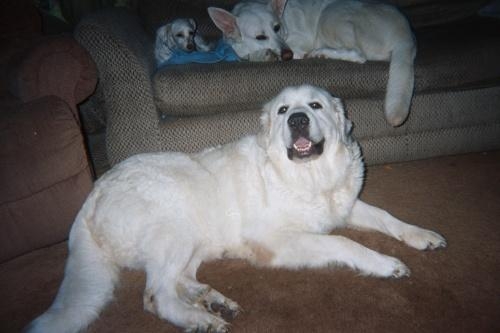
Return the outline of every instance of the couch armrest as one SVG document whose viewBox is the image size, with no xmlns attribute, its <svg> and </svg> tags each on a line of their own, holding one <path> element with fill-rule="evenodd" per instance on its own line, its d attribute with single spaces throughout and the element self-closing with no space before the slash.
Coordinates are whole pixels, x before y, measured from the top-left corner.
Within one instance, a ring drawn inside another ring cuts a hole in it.
<svg viewBox="0 0 500 333">
<path fill-rule="evenodd" d="M 2 106 L 0 116 L 0 183 L 2 187 L 0 194 L 0 263 L 4 261 L 32 250 L 59 242 L 67 238 L 70 227 L 76 215 L 92 186 L 92 178 L 80 128 L 68 104 L 63 100 L 55 96 L 46 96 L 29 102 Z"/>
<path fill-rule="evenodd" d="M 88 53 L 71 36 L 52 36 L 41 38 L 16 61 L 8 76 L 9 88 L 10 92 L 25 102 L 31 101 L 44 96 L 55 95 L 62 99 L 71 107 L 76 119 L 78 119 L 78 114 L 76 106 L 93 93 L 97 82 L 97 70 Z"/>
<path fill-rule="evenodd" d="M 138 17 L 125 9 L 117 8 L 111 8 L 97 12 L 82 19 L 75 29 L 75 37 L 89 52 L 96 63 L 99 74 L 99 88 L 105 97 L 106 138 L 107 154 L 109 161 L 112 165 L 135 153 L 147 151 L 159 151 L 159 116 L 154 101 L 151 76 L 155 69 L 152 36 L 148 35 L 142 26 Z"/>
</svg>

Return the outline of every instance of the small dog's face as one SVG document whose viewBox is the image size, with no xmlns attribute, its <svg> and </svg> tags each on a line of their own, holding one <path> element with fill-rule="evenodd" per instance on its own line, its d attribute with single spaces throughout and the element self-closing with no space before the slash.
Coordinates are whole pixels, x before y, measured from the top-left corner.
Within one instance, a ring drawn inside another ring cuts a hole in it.
<svg viewBox="0 0 500 333">
<path fill-rule="evenodd" d="M 191 52 L 195 50 L 196 46 L 194 40 L 196 29 L 196 22 L 192 19 L 176 19 L 165 26 L 166 32 L 166 39 L 167 46 L 171 49 L 179 49 L 187 52 Z"/>
</svg>

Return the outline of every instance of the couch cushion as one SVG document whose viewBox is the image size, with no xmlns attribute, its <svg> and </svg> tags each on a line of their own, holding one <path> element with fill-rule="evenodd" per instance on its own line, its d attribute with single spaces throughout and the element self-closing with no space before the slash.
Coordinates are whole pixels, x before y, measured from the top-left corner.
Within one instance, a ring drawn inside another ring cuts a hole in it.
<svg viewBox="0 0 500 333">
<path fill-rule="evenodd" d="M 259 109 L 264 102 L 271 98 L 285 86 L 308 83 L 325 87 L 346 101 L 355 98 L 384 99 L 388 73 L 388 62 L 370 62 L 366 64 L 358 64 L 341 61 L 311 59 L 269 63 L 222 63 L 210 65 L 193 64 L 172 66 L 161 69 L 155 74 L 153 82 L 157 107 L 166 116 L 184 116 L 203 115 L 221 112 L 236 112 Z M 500 57 L 500 35 L 487 28 L 475 33 L 469 32 L 467 36 L 460 31 L 454 31 L 455 26 L 443 30 L 421 31 L 415 71 L 415 94 L 423 93 L 476 88 L 500 83 L 500 67 L 497 62 Z M 499 25 L 494 26 L 500 31 Z"/>
<path fill-rule="evenodd" d="M 0 262 L 28 251 L 61 241 L 67 237 L 70 225 L 92 185 L 92 180 L 80 128 L 69 106 L 62 100 L 54 96 L 48 96 L 31 102 L 1 109 L 0 116 L 0 183 L 2 187 L 0 194 Z"/>
</svg>

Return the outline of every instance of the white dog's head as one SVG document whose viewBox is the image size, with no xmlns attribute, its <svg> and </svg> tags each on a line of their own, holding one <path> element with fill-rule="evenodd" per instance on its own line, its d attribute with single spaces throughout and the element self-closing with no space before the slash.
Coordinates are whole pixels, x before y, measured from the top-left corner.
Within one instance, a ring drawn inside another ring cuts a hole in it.
<svg viewBox="0 0 500 333">
<path fill-rule="evenodd" d="M 290 160 L 296 162 L 306 162 L 315 160 L 328 150 L 336 147 L 340 144 L 347 145 L 352 142 L 350 135 L 351 123 L 346 117 L 341 101 L 322 89 L 307 85 L 286 88 L 276 97 L 264 106 L 264 111 L 261 117 L 262 129 L 258 137 L 261 145 L 272 155 L 285 156 Z"/>
<path fill-rule="evenodd" d="M 179 18 L 174 20 L 166 25 L 159 28 L 157 33 L 170 50 L 178 49 L 187 52 L 193 52 L 196 48 L 194 38 L 196 30 L 196 22 L 192 19 Z"/>
<path fill-rule="evenodd" d="M 214 7 L 208 8 L 208 12 L 215 25 L 223 32 L 224 38 L 233 48 L 239 57 L 253 61 L 289 60 L 293 58 L 293 53 L 284 41 L 286 34 L 286 28 L 280 20 L 286 4 L 286 0 L 272 0 L 268 2 L 243 2 L 236 5 L 231 13 L 223 9 Z"/>
</svg>

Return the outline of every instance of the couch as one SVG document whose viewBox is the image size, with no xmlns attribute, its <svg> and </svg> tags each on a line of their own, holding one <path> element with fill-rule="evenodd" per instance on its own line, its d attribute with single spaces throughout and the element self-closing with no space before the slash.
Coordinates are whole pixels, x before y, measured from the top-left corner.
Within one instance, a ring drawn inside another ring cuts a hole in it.
<svg viewBox="0 0 500 333">
<path fill-rule="evenodd" d="M 195 64 L 177 65 L 157 70 L 154 65 L 153 40 L 156 27 L 173 17 L 191 16 L 197 19 L 201 33 L 210 38 L 219 38 L 220 34 L 207 17 L 205 6 L 217 4 L 230 9 L 234 1 L 176 1 L 160 2 L 139 0 L 137 10 L 111 9 L 100 11 L 81 20 L 75 30 L 75 37 L 91 54 L 99 70 L 99 85 L 89 115 L 99 120 L 101 140 L 94 140 L 100 148 L 93 157 L 108 158 L 96 164 L 112 165 L 135 153 L 163 150 L 192 152 L 214 145 L 222 144 L 258 130 L 260 107 L 285 86 L 306 83 L 322 86 L 343 99 L 349 116 L 354 122 L 354 134 L 361 143 L 367 164 L 371 164 L 418 159 L 441 155 L 500 148 L 500 64 L 500 25 L 498 20 L 478 18 L 474 14 L 483 2 L 471 1 L 460 2 L 413 0 L 395 1 L 409 18 L 415 30 L 418 47 L 415 71 L 415 92 L 408 121 L 398 128 L 390 127 L 383 118 L 383 102 L 388 72 L 388 62 L 370 62 L 363 65 L 340 61 L 311 59 L 264 63 L 221 63 L 209 65 Z"/>
</svg>

